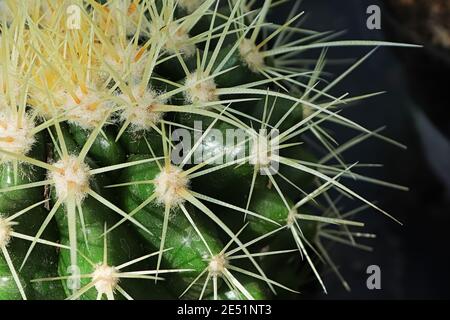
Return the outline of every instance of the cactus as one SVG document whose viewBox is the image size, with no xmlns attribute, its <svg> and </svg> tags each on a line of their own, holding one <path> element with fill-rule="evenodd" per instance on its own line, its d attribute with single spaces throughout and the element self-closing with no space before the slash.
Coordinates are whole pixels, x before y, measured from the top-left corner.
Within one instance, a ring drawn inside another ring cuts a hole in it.
<svg viewBox="0 0 450 320">
<path fill-rule="evenodd" d="M 271 23 L 268 14 L 283 1 L 151 0 L 85 0 L 65 1 L 5 1 L 1 3 L 0 64 L 0 299 L 270 299 L 283 292 L 297 293 L 308 279 L 314 277 L 326 293 L 321 274 L 324 267 L 331 267 L 348 287 L 326 250 L 329 240 L 361 248 L 357 237 L 371 237 L 354 216 L 370 206 L 395 220 L 392 216 L 345 185 L 346 177 L 400 189 L 405 188 L 356 173 L 359 164 L 347 164 L 341 154 L 371 136 L 402 147 L 376 130 L 367 129 L 339 113 L 345 105 L 379 95 L 375 92 L 360 96 L 334 95 L 330 90 L 381 46 L 412 46 L 385 42 L 334 40 L 339 34 L 303 29 L 297 3 L 283 25 Z M 333 80 L 324 81 L 328 47 L 375 47 Z M 327 127 L 331 123 L 358 133 L 349 142 L 337 142 Z M 357 200 L 363 205 L 345 213 L 336 204 L 335 193 Z M 318 53 L 312 63 L 309 54 Z"/>
</svg>

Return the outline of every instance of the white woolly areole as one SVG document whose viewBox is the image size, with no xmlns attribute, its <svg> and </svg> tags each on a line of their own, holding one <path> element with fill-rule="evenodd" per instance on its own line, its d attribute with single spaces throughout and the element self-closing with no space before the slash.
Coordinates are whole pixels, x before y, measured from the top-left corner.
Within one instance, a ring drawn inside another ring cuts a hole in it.
<svg viewBox="0 0 450 320">
<path fill-rule="evenodd" d="M 148 52 L 140 46 L 136 46 L 130 45 L 124 49 L 120 44 L 115 45 L 115 50 L 116 56 L 112 56 L 111 54 L 106 54 L 104 58 L 109 67 L 105 66 L 101 66 L 106 71 L 101 73 L 100 80 L 106 80 L 109 76 L 110 72 L 109 68 L 111 68 L 121 76 L 130 76 L 133 82 L 137 82 L 141 79 L 145 69 L 146 61 L 146 57 L 148 56 Z"/>
<path fill-rule="evenodd" d="M 200 82 L 197 82 L 202 79 L 203 75 L 196 72 L 189 74 L 186 78 L 185 85 L 188 87 L 184 93 L 186 100 L 191 103 L 202 102 L 207 102 L 216 101 L 218 97 L 216 91 L 217 87 L 213 79 L 204 80 Z"/>
<path fill-rule="evenodd" d="M 31 133 L 35 126 L 33 121 L 26 115 L 22 117 L 20 122 L 17 114 L 1 110 L 0 111 L 0 149 L 6 150 L 6 151 L 22 155 L 26 155 L 30 150 L 35 141 L 34 137 Z M 2 153 L 0 153 L 0 160 L 2 161 L 11 160 L 9 156 Z"/>
<path fill-rule="evenodd" d="M 103 294 L 114 292 L 119 280 L 117 276 L 117 270 L 113 267 L 111 267 L 105 264 L 101 264 L 96 266 L 95 270 L 92 275 L 92 279 L 95 284 L 95 287 L 98 293 Z"/>
<path fill-rule="evenodd" d="M 212 276 L 220 277 L 223 273 L 228 263 L 228 262 L 224 255 L 220 254 L 215 256 L 210 260 L 208 267 L 209 274 Z"/>
<path fill-rule="evenodd" d="M 271 145 L 269 140 L 266 136 L 262 135 L 258 135 L 252 140 L 252 144 L 250 156 L 250 163 L 256 166 L 261 167 L 268 167 L 272 161 L 271 154 Z"/>
<path fill-rule="evenodd" d="M 153 125 L 157 124 L 161 120 L 164 113 L 152 111 L 154 108 L 162 104 L 165 104 L 167 100 L 159 99 L 157 92 L 150 90 L 140 90 L 139 86 L 135 85 L 131 90 L 136 102 L 133 103 L 127 94 L 121 94 L 120 98 L 126 102 L 125 107 L 121 114 L 121 122 L 130 121 L 132 131 L 147 130 L 151 130 Z"/>
<path fill-rule="evenodd" d="M 296 220 L 297 210 L 293 208 L 294 209 L 290 209 L 288 216 L 286 220 L 286 225 L 289 227 L 293 226 L 293 225 Z"/>
<path fill-rule="evenodd" d="M 67 93 L 66 102 L 63 106 L 63 109 L 66 113 L 69 122 L 76 124 L 85 129 L 93 129 L 99 124 L 110 111 L 112 105 L 112 101 L 106 101 L 97 94 L 97 93 L 90 91 L 85 95 L 80 88 L 76 91 L 76 95 L 80 101 L 76 101 Z"/>
<path fill-rule="evenodd" d="M 159 204 L 168 205 L 171 207 L 173 207 L 184 202 L 184 198 L 180 196 L 180 192 L 187 189 L 189 185 L 189 181 L 187 177 L 183 174 L 183 170 L 175 166 L 171 166 L 162 170 L 155 178 L 154 181 L 156 199 Z"/>
<path fill-rule="evenodd" d="M 178 23 L 173 21 L 167 24 L 161 21 L 156 21 L 151 23 L 150 28 L 150 32 L 152 37 L 155 41 L 155 43 L 164 42 L 164 49 L 171 54 L 179 53 L 187 57 L 191 57 L 195 54 L 196 48 L 194 43 L 190 42 L 190 38 L 188 32 L 181 27 L 180 28 Z"/>
<path fill-rule="evenodd" d="M 260 69 L 264 67 L 264 57 L 262 53 L 258 50 L 254 42 L 249 39 L 243 39 L 239 46 L 239 51 L 242 59 L 245 65 L 247 65 L 250 70 L 256 73 Z"/>
<path fill-rule="evenodd" d="M 185 10 L 186 10 L 187 13 L 191 13 L 193 12 L 201 6 L 205 1 L 206 0 L 179 0 L 178 3 L 179 6 Z"/>
<path fill-rule="evenodd" d="M 59 169 L 49 173 L 49 178 L 54 181 L 56 193 L 59 199 L 65 199 L 70 195 L 74 196 L 76 201 L 80 202 L 85 198 L 89 188 L 89 183 L 90 175 L 89 171 L 90 169 L 85 163 L 81 163 L 75 156 L 70 156 L 55 163 L 54 166 Z"/>
<path fill-rule="evenodd" d="M 50 119 L 55 116 L 55 110 L 62 106 L 66 103 L 68 95 L 66 90 L 61 87 L 56 87 L 50 89 L 51 98 L 48 93 L 42 90 L 31 88 L 29 93 L 30 99 L 28 100 L 29 104 L 33 106 L 33 109 L 37 111 L 39 115 L 47 119 Z"/>
<path fill-rule="evenodd" d="M 11 239 L 11 234 L 12 230 L 9 223 L 3 218 L 0 215 L 0 248 L 2 247 L 6 247 L 9 243 Z"/>
</svg>

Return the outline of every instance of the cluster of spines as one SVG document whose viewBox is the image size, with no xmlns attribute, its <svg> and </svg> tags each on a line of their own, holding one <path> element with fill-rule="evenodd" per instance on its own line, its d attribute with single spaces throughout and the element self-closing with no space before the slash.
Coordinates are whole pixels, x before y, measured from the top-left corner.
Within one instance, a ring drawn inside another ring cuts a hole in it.
<svg viewBox="0 0 450 320">
<path fill-rule="evenodd" d="M 256 258 L 267 255 L 290 252 L 286 250 L 251 253 L 248 247 L 284 230 L 289 230 L 300 254 L 309 264 L 325 291 L 325 286 L 311 256 L 312 252 L 337 270 L 322 244 L 322 238 L 357 246 L 355 237 L 371 235 L 351 232 L 349 226 L 361 227 L 362 223 L 349 220 L 357 211 L 342 214 L 329 192 L 332 188 L 344 196 L 361 200 L 366 205 L 388 214 L 340 182 L 341 178 L 349 177 L 393 187 L 401 187 L 359 175 L 350 170 L 363 164 L 345 164 L 341 153 L 372 136 L 394 143 L 376 131 L 368 130 L 340 114 L 340 107 L 373 96 L 377 93 L 354 97 L 332 95 L 329 91 L 373 53 L 375 49 L 351 65 L 345 72 L 324 86 L 321 79 L 326 62 L 326 49 L 335 46 L 377 46 L 395 44 L 366 41 L 337 41 L 332 39 L 337 34 L 301 29 L 297 24 L 303 14 L 295 14 L 296 6 L 283 26 L 268 22 L 267 14 L 280 3 L 264 0 L 261 6 L 242 0 L 226 2 L 211 0 L 197 1 L 147 0 L 107 1 L 103 4 L 87 0 L 75 2 L 80 10 L 79 28 L 67 30 L 65 1 L 6 2 L 11 15 L 3 17 L 1 30 L 0 157 L 2 162 L 24 162 L 48 170 L 46 180 L 16 187 L 4 188 L 1 193 L 47 185 L 55 186 L 56 199 L 44 223 L 34 235 L 21 235 L 32 243 L 22 266 L 37 242 L 61 247 L 71 252 L 71 264 L 77 265 L 77 229 L 81 230 L 82 218 L 76 219 L 85 198 L 92 197 L 122 217 L 119 224 L 127 221 L 148 232 L 133 216 L 139 211 L 126 212 L 91 188 L 89 179 L 93 176 L 151 162 L 157 163 L 161 173 L 151 182 L 156 189 L 140 207 L 153 202 L 163 207 L 163 222 L 156 270 L 135 273 L 137 278 L 150 274 L 158 275 L 171 270 L 160 270 L 161 261 L 167 249 L 164 244 L 171 212 L 176 208 L 185 215 L 210 252 L 208 266 L 192 283 L 206 277 L 200 296 L 204 296 L 208 281 L 212 280 L 214 297 L 218 297 L 218 279 L 222 278 L 229 288 L 250 299 L 251 295 L 232 273 L 240 273 L 263 281 L 272 289 L 285 286 L 268 278 Z M 312 175 L 317 186 L 308 192 L 281 174 L 272 174 L 266 167 L 271 159 L 269 154 L 253 154 L 253 174 L 245 206 L 238 206 L 190 189 L 190 181 L 228 167 L 241 166 L 250 162 L 249 158 L 238 159 L 220 166 L 210 166 L 214 159 L 186 168 L 190 153 L 180 165 L 171 164 L 171 130 L 175 127 L 191 128 L 177 122 L 177 114 L 187 114 L 213 119 L 206 132 L 220 122 L 245 130 L 255 141 L 262 138 L 252 126 L 280 129 L 278 149 L 288 149 L 304 142 L 294 138 L 305 135 L 320 145 L 326 154 L 316 163 L 280 156 L 276 159 L 279 164 Z M 154 132 L 161 137 L 162 154 L 155 153 L 154 146 L 147 142 L 151 158 L 90 168 L 85 159 L 96 140 L 110 124 L 118 127 L 116 143 L 124 133 Z M 254 188 L 260 172 L 267 174 L 270 190 L 281 198 L 289 213 L 284 225 L 250 210 Z M 248 242 L 240 241 L 239 235 L 245 228 L 236 233 L 208 207 L 207 202 L 278 226 L 270 232 Z M 77 298 L 94 286 L 101 295 L 112 298 L 116 289 L 127 298 L 132 298 L 118 285 L 119 267 L 110 267 L 105 260 L 91 275 L 93 282 L 70 297 Z M 187 204 L 195 207 L 215 223 L 231 240 L 220 253 L 212 251 L 190 215 Z M 61 206 L 68 216 L 69 247 L 53 243 L 41 238 L 46 226 Z M 35 141 L 34 136 L 41 131 L 50 133 L 59 161 L 45 162 L 27 156 Z M 66 145 L 61 129 L 62 122 L 74 125 L 88 132 L 88 137 L 78 154 L 73 154 Z M 339 145 L 325 127 L 329 121 L 362 133 L 349 142 Z M 5 253 L 8 242 L 17 235 L 12 232 L 13 219 L 1 219 L 0 224 L 0 245 Z M 313 244 L 304 236 L 299 221 L 316 221 L 318 230 Z M 271 115 L 277 107 L 277 99 L 289 101 L 291 106 L 277 123 L 271 124 Z M 323 50 L 313 66 L 296 56 L 312 48 Z M 246 113 L 240 106 L 260 101 L 263 110 L 259 118 Z M 293 205 L 279 183 L 285 182 L 297 189 L 299 200 Z M 237 69 L 247 71 L 251 77 L 226 86 L 224 76 L 234 77 Z M 292 113 L 301 105 L 304 116 L 293 125 L 283 128 Z M 255 271 L 245 270 L 232 264 L 235 253 L 242 254 L 234 258 L 247 259 Z M 301 213 L 301 208 L 311 205 L 323 211 L 322 215 Z M 164 78 L 168 68 L 181 75 Z M 239 59 L 238 65 L 226 66 L 236 55 Z M 320 196 L 325 200 L 325 208 L 316 201 Z M 200 23 L 208 27 L 198 31 Z M 172 272 L 190 272 L 183 269 L 177 269 Z M 105 231 L 104 238 L 116 225 Z M 10 262 L 11 272 L 18 273 Z"/>
</svg>

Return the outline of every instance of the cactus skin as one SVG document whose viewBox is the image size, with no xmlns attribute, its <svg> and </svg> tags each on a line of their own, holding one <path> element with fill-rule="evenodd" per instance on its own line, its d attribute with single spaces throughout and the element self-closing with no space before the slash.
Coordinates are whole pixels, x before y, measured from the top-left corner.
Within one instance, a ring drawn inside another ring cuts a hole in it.
<svg viewBox="0 0 450 320">
<path fill-rule="evenodd" d="M 371 237 L 359 231 L 363 224 L 353 219 L 353 213 L 342 215 L 328 191 L 333 189 L 387 214 L 346 186 L 343 178 L 353 177 L 353 166 L 344 162 L 341 153 L 356 143 L 336 142 L 325 125 L 330 122 L 362 132 L 362 140 L 372 135 L 391 141 L 356 124 L 339 113 L 341 105 L 376 95 L 371 94 L 349 98 L 336 96 L 329 90 L 346 75 L 324 84 L 321 76 L 324 71 L 326 48 L 337 46 L 411 46 L 371 41 L 327 41 L 327 35 L 312 32 L 305 35 L 294 24 L 301 15 L 290 15 L 285 25 L 269 24 L 268 16 L 275 6 L 271 0 L 254 3 L 246 0 L 219 1 L 215 0 L 134 0 L 78 1 L 83 12 L 76 28 L 68 30 L 63 0 L 48 0 L 6 3 L 0 0 L 6 15 L 1 21 L 0 42 L 0 242 L 0 279 L 0 299 L 223 299 L 269 299 L 277 297 L 296 297 L 307 276 L 316 279 L 325 292 L 319 259 L 329 265 L 347 286 L 323 244 L 324 239 L 356 245 L 355 236 Z M 176 130 L 183 130 L 191 135 L 181 142 L 202 150 L 204 157 L 197 162 L 194 152 L 180 163 L 174 160 Z M 214 134 L 238 130 L 245 132 L 247 141 L 228 148 L 216 143 Z M 295 58 L 295 54 L 322 48 L 315 64 Z M 371 54 L 373 50 L 348 69 L 348 74 Z M 272 173 L 270 165 L 276 161 L 280 169 Z M 261 144 L 271 145 L 271 150 L 261 151 Z M 274 137 L 266 134 L 275 128 L 278 134 Z M 378 182 L 359 175 L 359 180 Z M 225 159 L 224 163 L 214 162 L 215 157 Z M 325 153 L 316 152 L 318 144 Z M 81 286 L 73 287 L 73 279 Z"/>
</svg>

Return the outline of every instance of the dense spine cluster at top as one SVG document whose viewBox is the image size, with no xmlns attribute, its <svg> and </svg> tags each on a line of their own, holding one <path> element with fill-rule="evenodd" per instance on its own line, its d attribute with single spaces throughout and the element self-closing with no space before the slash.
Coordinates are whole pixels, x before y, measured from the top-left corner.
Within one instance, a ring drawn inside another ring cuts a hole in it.
<svg viewBox="0 0 450 320">
<path fill-rule="evenodd" d="M 313 278 L 327 292 L 321 273 L 329 267 L 347 285 L 326 249 L 329 241 L 366 249 L 357 239 L 371 236 L 354 216 L 369 207 L 389 215 L 345 184 L 346 177 L 400 189 L 405 188 L 356 173 L 358 168 L 369 164 L 346 163 L 342 153 L 371 136 L 402 147 L 376 130 L 368 130 L 339 112 L 346 106 L 380 94 L 374 93 L 358 96 L 331 90 L 381 46 L 408 46 L 384 42 L 336 40 L 337 33 L 305 29 L 296 0 L 283 24 L 272 23 L 269 14 L 287 1 L 209 0 L 42 0 L 24 1 L 0 0 L 0 299 L 264 299 L 296 293 Z M 343 73 L 333 78 L 326 72 L 328 48 L 350 46 L 374 47 L 369 53 L 348 65 Z M 330 123 L 357 134 L 347 142 L 337 141 L 327 127 Z M 362 206 L 344 212 L 338 201 L 343 197 L 352 198 Z M 244 136 L 230 144 L 223 139 L 229 133 L 244 132 Z"/>
</svg>

